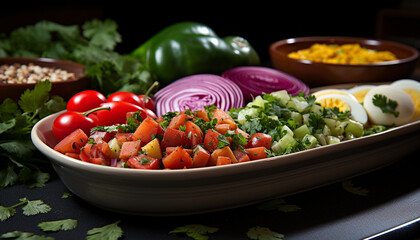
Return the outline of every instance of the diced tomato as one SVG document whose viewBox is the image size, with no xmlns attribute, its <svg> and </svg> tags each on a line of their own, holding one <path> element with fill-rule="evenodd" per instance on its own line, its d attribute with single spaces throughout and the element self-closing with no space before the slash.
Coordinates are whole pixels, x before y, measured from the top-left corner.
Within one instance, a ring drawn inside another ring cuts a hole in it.
<svg viewBox="0 0 420 240">
<path fill-rule="evenodd" d="M 231 164 L 232 163 L 230 158 L 225 156 L 218 156 L 216 164 L 216 166 L 225 165 Z"/>
<path fill-rule="evenodd" d="M 110 132 L 102 131 L 95 131 L 94 133 L 89 136 L 89 138 L 94 140 L 96 142 L 103 141 L 108 142 L 114 137 L 117 132 L 115 131 Z"/>
<path fill-rule="evenodd" d="M 176 150 L 177 147 L 166 147 L 166 151 L 165 149 L 166 155 L 172 154 L 171 153 Z M 184 148 L 185 151 L 191 156 L 193 156 L 193 149 L 188 149 Z"/>
<path fill-rule="evenodd" d="M 229 120 L 233 121 L 233 118 L 227 113 L 221 109 L 220 108 L 216 108 L 211 111 L 212 115 L 212 119 L 217 119 L 219 123 L 219 121 Z"/>
<path fill-rule="evenodd" d="M 86 144 L 88 140 L 88 136 L 86 135 L 82 129 L 78 129 L 74 131 L 69 135 L 60 141 L 53 149 L 57 151 L 65 154 L 66 153 L 80 153 L 80 149 Z"/>
<path fill-rule="evenodd" d="M 163 136 L 163 138 L 161 142 L 161 149 L 166 149 L 167 147 L 186 146 L 188 145 L 188 139 L 185 133 L 185 132 L 171 128 L 167 128 Z"/>
<path fill-rule="evenodd" d="M 250 161 L 250 159 L 247 153 L 243 151 L 245 151 L 246 150 L 242 150 L 236 149 L 238 150 L 234 150 L 233 153 L 238 162 L 245 162 Z"/>
<path fill-rule="evenodd" d="M 133 133 L 116 133 L 115 136 L 116 139 L 121 143 L 129 141 L 133 141 L 132 137 Z"/>
<path fill-rule="evenodd" d="M 202 146 L 198 145 L 194 150 L 193 159 L 193 163 L 192 167 L 204 167 L 206 166 L 208 161 L 210 158 L 210 153 L 205 149 Z"/>
<path fill-rule="evenodd" d="M 192 118 L 192 117 L 186 114 L 181 113 L 171 119 L 170 123 L 168 124 L 167 128 L 179 129 L 179 127 L 185 125 L 185 124 L 187 120 Z"/>
<path fill-rule="evenodd" d="M 161 169 L 161 161 L 158 159 L 153 158 L 149 156 L 142 154 L 129 158 L 127 161 L 127 165 L 131 168 L 142 169 Z"/>
<path fill-rule="evenodd" d="M 211 154 L 210 158 L 207 164 L 207 166 L 213 166 L 217 164 L 217 159 L 220 155 L 221 156 L 229 157 L 232 163 L 237 163 L 237 161 L 232 151 L 229 146 L 226 146 L 226 147 L 219 149 L 214 150 Z"/>
<path fill-rule="evenodd" d="M 190 148 L 194 148 L 198 145 L 203 143 L 204 134 L 203 133 L 199 126 L 197 125 L 191 121 L 187 121 L 185 124 L 186 130 L 185 128 L 185 133 L 188 138 L 189 144 Z"/>
<path fill-rule="evenodd" d="M 163 130 L 160 124 L 156 122 L 153 118 L 149 117 L 146 117 L 142 122 L 133 134 L 132 136 L 132 140 L 141 140 L 141 142 L 142 146 L 143 146 L 152 140 L 158 135 L 162 135 L 163 134 Z"/>
<path fill-rule="evenodd" d="M 125 159 L 138 155 L 138 153 L 140 150 L 141 145 L 141 141 L 137 140 L 135 141 L 133 141 L 123 142 L 120 153 L 119 158 L 121 159 Z"/>
<path fill-rule="evenodd" d="M 208 116 L 208 114 L 206 110 L 197 110 L 194 114 L 195 117 L 203 119 L 205 122 L 209 122 L 210 120 Z"/>
<path fill-rule="evenodd" d="M 91 158 L 90 161 L 91 163 L 101 165 L 109 165 L 105 163 L 107 162 L 102 158 Z"/>
<path fill-rule="evenodd" d="M 241 129 L 239 128 L 238 127 L 235 131 L 236 134 L 241 134 L 244 138 L 248 140 L 250 135 Z"/>
<path fill-rule="evenodd" d="M 191 156 L 181 147 L 177 147 L 171 154 L 165 156 L 162 160 L 162 162 L 165 168 L 172 169 L 177 169 L 190 168 L 193 164 Z"/>
<path fill-rule="evenodd" d="M 225 135 L 230 129 L 230 124 L 225 123 L 223 124 L 217 124 L 215 127 L 216 131 L 223 135 Z"/>
<path fill-rule="evenodd" d="M 209 129 L 205 135 L 204 140 L 204 148 L 210 152 L 212 152 L 217 149 L 218 143 L 219 143 L 218 136 L 221 134 L 216 131 L 212 129 Z"/>
<path fill-rule="evenodd" d="M 255 133 L 250 137 L 248 142 L 246 146 L 248 148 L 261 147 L 265 147 L 266 149 L 270 149 L 271 147 L 271 142 L 272 138 L 270 135 L 263 133 Z"/>
<path fill-rule="evenodd" d="M 245 151 L 248 152 L 248 155 L 251 160 L 255 160 L 260 159 L 267 158 L 266 148 L 264 147 L 255 147 L 253 148 L 246 148 Z"/>
</svg>

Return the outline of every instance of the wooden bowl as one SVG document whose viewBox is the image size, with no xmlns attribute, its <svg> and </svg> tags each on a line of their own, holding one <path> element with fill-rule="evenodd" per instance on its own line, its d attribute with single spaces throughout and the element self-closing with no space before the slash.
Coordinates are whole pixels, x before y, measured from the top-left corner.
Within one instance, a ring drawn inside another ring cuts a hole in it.
<svg viewBox="0 0 420 240">
<path fill-rule="evenodd" d="M 48 58 L 37 58 L 15 57 L 2 57 L 0 60 L 0 65 L 26 64 L 25 65 L 32 63 L 39 66 L 57 69 L 58 68 L 75 74 L 75 78 L 64 81 L 52 82 L 52 88 L 49 96 L 57 95 L 62 97 L 67 100 L 76 93 L 89 88 L 89 80 L 84 73 L 84 66 L 80 64 L 68 61 L 52 59 Z M 5 98 L 10 98 L 16 101 L 20 98 L 20 95 L 27 89 L 31 89 L 35 87 L 35 83 L 4 83 L 0 82 L 0 104 Z"/>
<path fill-rule="evenodd" d="M 273 67 L 290 74 L 303 81 L 311 87 L 316 87 L 335 84 L 373 82 L 388 82 L 404 78 L 409 78 L 413 74 L 419 54 L 416 49 L 406 45 L 390 41 L 379 40 L 353 37 L 324 37 L 310 37 L 292 38 L 279 41 L 272 43 L 269 48 L 270 57 Z M 352 44 L 357 43 L 369 49 L 383 51 L 387 50 L 395 54 L 398 60 L 371 64 L 335 64 L 293 59 L 288 57 L 289 53 L 310 47 L 313 43 L 338 44 Z"/>
</svg>

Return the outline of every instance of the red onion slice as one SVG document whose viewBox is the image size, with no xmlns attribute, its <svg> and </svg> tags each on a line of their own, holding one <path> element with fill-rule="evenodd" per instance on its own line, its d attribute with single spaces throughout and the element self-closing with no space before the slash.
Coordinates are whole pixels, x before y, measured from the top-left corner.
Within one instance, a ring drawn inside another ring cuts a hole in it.
<svg viewBox="0 0 420 240">
<path fill-rule="evenodd" d="M 194 110 L 203 110 L 206 105 L 214 105 L 225 111 L 227 111 L 232 108 L 236 108 L 243 107 L 244 103 L 243 95 L 241 89 L 236 84 L 229 80 L 213 74 L 196 74 L 179 79 L 160 90 L 154 95 L 154 99 L 155 103 L 157 116 L 160 117 L 170 111 L 183 111 L 187 109 Z"/>
<path fill-rule="evenodd" d="M 229 79 L 238 85 L 242 91 L 246 102 L 252 101 L 252 97 L 255 97 L 264 93 L 270 93 L 276 91 L 282 90 L 286 90 L 290 94 L 294 96 L 301 92 L 308 94 L 309 92 L 309 87 L 304 83 L 300 80 L 290 75 L 275 69 L 270 68 L 266 67 L 256 66 L 244 66 L 230 69 L 222 73 L 222 77 Z"/>
</svg>

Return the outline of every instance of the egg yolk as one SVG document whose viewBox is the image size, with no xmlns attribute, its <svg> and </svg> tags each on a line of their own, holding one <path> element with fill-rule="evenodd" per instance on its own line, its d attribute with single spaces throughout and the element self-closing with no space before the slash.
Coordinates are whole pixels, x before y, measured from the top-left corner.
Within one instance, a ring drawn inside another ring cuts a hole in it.
<svg viewBox="0 0 420 240">
<path fill-rule="evenodd" d="M 419 91 L 415 89 L 409 88 L 404 88 L 406 89 L 402 89 L 409 95 L 413 101 L 415 107 L 414 118 L 416 118 L 420 116 L 420 91 Z"/>
<path fill-rule="evenodd" d="M 319 104 L 325 108 L 338 108 L 340 112 L 350 111 L 351 109 L 348 103 L 340 99 L 331 97 L 332 98 L 326 98 L 318 100 L 317 101 Z"/>
<path fill-rule="evenodd" d="M 359 103 L 363 103 L 365 95 L 367 94 L 367 91 L 368 93 L 370 89 L 368 88 L 366 89 L 362 89 L 352 93 L 355 98 L 356 96 L 356 100 L 357 99 Z"/>
</svg>

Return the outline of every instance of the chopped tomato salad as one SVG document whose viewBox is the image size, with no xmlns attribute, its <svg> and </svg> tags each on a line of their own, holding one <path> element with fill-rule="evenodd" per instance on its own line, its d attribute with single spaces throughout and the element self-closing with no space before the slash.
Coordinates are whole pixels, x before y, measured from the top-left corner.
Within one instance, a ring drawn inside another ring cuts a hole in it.
<svg viewBox="0 0 420 240">
<path fill-rule="evenodd" d="M 205 110 L 176 112 L 170 112 L 159 118 L 134 112 L 127 112 L 125 123 L 117 123 L 107 126 L 99 126 L 92 128 L 89 135 L 81 129 L 77 129 L 65 137 L 53 149 L 75 159 L 90 163 L 115 167 L 142 169 L 179 169 L 196 168 L 220 165 L 235 164 L 269 157 L 272 138 L 269 134 L 256 133 L 251 136 L 239 128 L 230 115 L 222 110 L 214 106 L 208 106 Z"/>
</svg>

